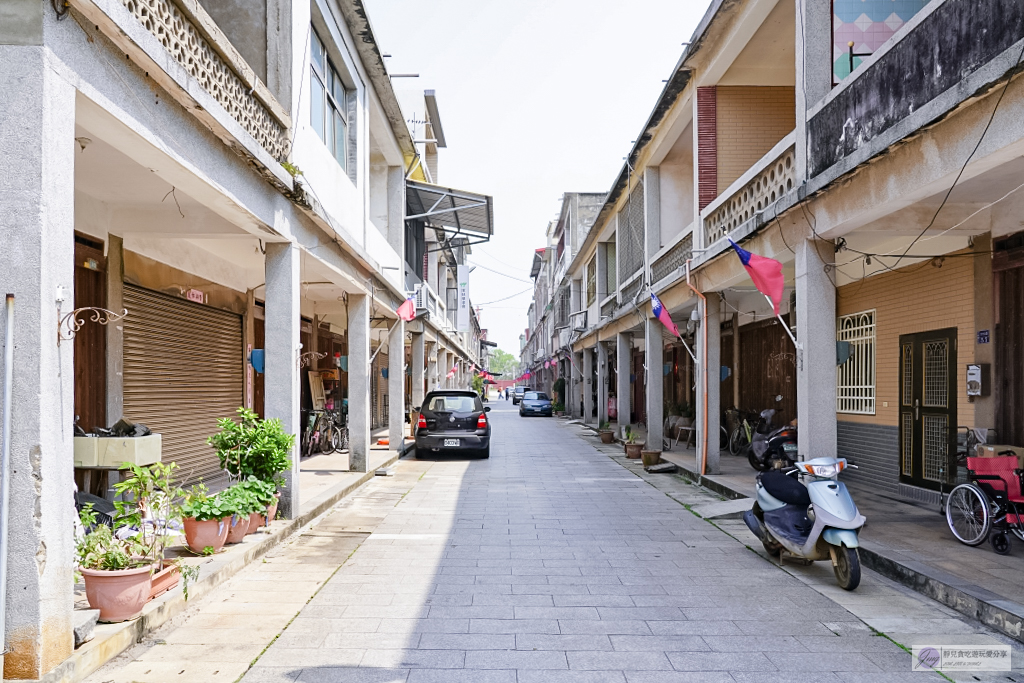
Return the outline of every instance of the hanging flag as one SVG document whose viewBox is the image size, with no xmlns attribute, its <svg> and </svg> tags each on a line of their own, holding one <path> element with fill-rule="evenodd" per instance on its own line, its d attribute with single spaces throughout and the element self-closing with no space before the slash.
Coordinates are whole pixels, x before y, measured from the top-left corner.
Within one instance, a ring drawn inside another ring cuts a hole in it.
<svg viewBox="0 0 1024 683">
<path fill-rule="evenodd" d="M 414 296 L 410 296 L 396 311 L 399 318 L 404 321 L 411 321 L 416 317 Z"/>
<path fill-rule="evenodd" d="M 730 239 L 729 240 L 756 287 L 763 294 L 769 298 L 774 308 L 775 315 L 779 315 L 785 284 L 782 269 L 782 265 L 779 261 L 746 251 Z"/>
<path fill-rule="evenodd" d="M 653 292 L 651 293 L 652 307 L 652 311 L 655 317 L 676 337 L 680 337 L 678 329 L 675 323 L 673 322 L 669 313 L 664 307 L 659 298 Z"/>
</svg>

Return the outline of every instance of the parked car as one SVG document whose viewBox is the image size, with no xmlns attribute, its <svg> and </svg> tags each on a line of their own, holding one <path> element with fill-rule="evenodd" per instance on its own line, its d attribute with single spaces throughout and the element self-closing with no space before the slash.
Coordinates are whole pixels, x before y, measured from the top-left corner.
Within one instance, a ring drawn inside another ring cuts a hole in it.
<svg viewBox="0 0 1024 683">
<path fill-rule="evenodd" d="M 522 417 L 529 415 L 553 416 L 553 405 L 551 400 L 544 392 L 526 391 L 520 403 L 519 415 Z"/>
<path fill-rule="evenodd" d="M 492 408 L 483 406 L 480 395 L 473 391 L 443 390 L 428 393 L 421 407 L 417 408 L 419 412 L 415 432 L 415 456 L 419 458 L 432 454 L 458 453 L 463 454 L 475 454 L 483 458 L 489 458 L 489 444 L 491 428 L 486 415 Z"/>
<path fill-rule="evenodd" d="M 516 405 L 520 403 L 523 397 L 524 393 L 532 390 L 528 387 L 522 386 L 518 386 L 513 389 L 513 393 L 512 397 L 513 405 Z"/>
</svg>

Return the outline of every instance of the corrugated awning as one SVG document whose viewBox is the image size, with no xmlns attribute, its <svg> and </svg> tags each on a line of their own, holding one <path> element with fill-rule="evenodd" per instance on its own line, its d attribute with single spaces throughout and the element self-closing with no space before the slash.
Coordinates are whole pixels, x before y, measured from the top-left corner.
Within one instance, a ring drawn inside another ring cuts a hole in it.
<svg viewBox="0 0 1024 683">
<path fill-rule="evenodd" d="M 481 237 L 488 239 L 493 233 L 493 217 L 492 198 L 486 195 L 453 189 L 407 179 L 407 220 L 422 220 L 432 227 L 445 229 L 454 235 L 461 234 L 470 237 Z"/>
</svg>

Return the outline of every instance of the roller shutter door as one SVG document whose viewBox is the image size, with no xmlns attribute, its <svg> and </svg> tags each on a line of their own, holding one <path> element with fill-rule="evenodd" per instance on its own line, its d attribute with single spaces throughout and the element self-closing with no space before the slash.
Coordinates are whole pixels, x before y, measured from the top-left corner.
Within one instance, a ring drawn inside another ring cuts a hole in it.
<svg viewBox="0 0 1024 683">
<path fill-rule="evenodd" d="M 215 453 L 205 440 L 217 430 L 216 419 L 235 415 L 244 395 L 242 320 L 239 315 L 125 284 L 123 306 L 130 311 L 124 322 L 124 416 L 132 421 L 144 423 L 162 436 L 162 461 L 177 463 L 181 477 L 188 482 L 219 477 L 221 473 Z"/>
</svg>

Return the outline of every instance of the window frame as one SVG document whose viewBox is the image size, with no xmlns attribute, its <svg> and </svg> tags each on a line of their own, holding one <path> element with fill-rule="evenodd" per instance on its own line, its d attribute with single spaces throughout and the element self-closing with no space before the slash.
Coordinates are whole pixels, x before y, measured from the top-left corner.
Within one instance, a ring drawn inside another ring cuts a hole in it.
<svg viewBox="0 0 1024 683">
<path fill-rule="evenodd" d="M 350 123 L 349 106 L 352 90 L 348 87 L 330 56 L 326 44 L 320 37 L 314 26 L 310 43 L 310 125 L 344 171 L 349 174 Z M 343 135 L 338 136 L 338 119 L 343 127 Z M 318 98 L 319 93 L 319 112 L 314 105 Z M 339 101 L 338 96 L 343 97 L 343 101 Z M 330 142 L 325 138 L 332 137 Z M 341 149 L 337 148 L 340 141 Z M 315 120 L 319 114 L 319 121 Z"/>
<path fill-rule="evenodd" d="M 864 415 L 877 415 L 877 309 L 870 309 L 836 317 L 836 341 L 848 341 L 852 346 L 850 360 L 836 368 L 836 401 L 835 405 L 837 414 Z"/>
<path fill-rule="evenodd" d="M 597 253 L 595 252 L 587 264 L 586 287 L 586 299 L 588 308 L 595 303 L 597 296 Z"/>
</svg>

